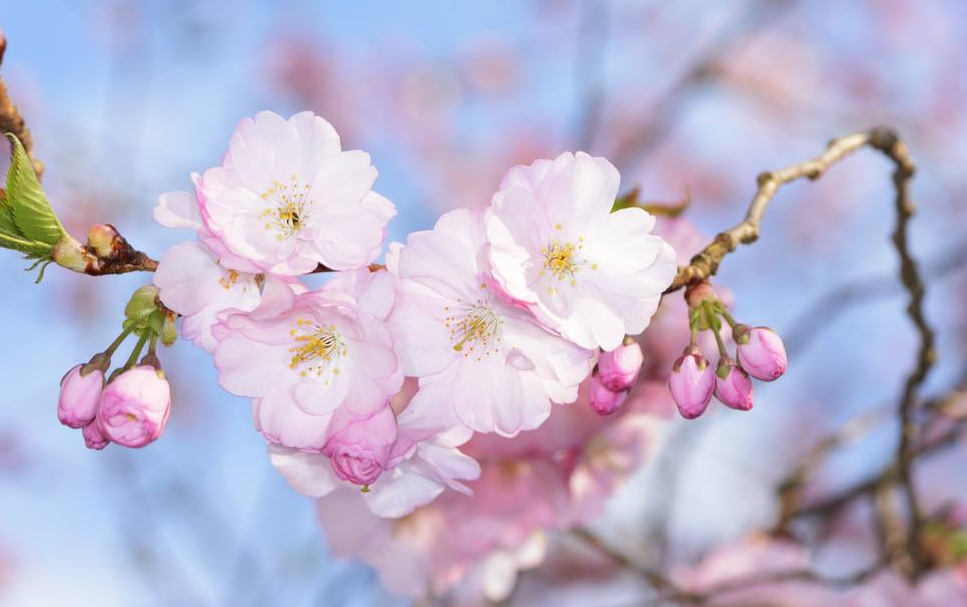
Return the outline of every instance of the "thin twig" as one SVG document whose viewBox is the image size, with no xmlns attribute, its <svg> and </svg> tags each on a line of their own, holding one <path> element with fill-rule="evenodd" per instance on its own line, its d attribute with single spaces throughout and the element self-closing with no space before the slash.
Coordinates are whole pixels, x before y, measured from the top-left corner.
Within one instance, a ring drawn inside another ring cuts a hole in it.
<svg viewBox="0 0 967 607">
<path fill-rule="evenodd" d="M 666 290 L 667 294 L 708 279 L 716 273 L 723 258 L 737 248 L 739 244 L 751 244 L 758 239 L 761 220 L 769 204 L 781 186 L 800 178 L 819 179 L 829 167 L 865 146 L 873 146 L 872 140 L 875 134 L 887 129 L 876 128 L 866 132 L 857 133 L 834 139 L 818 157 L 774 171 L 760 174 L 757 179 L 757 190 L 750 204 L 744 219 L 733 227 L 718 234 L 709 245 L 691 259 L 689 265 L 680 267 L 672 283 Z"/>
</svg>

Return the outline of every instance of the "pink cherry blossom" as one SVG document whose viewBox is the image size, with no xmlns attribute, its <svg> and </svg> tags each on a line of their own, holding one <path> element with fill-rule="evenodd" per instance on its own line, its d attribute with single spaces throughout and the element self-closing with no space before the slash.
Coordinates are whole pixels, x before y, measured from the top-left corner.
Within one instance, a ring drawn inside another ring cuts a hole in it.
<svg viewBox="0 0 967 607">
<path fill-rule="evenodd" d="M 597 364 L 597 375 L 603 385 L 612 391 L 617 392 L 629 389 L 637 380 L 644 360 L 641 347 L 637 342 L 627 340 L 631 343 L 624 343 L 616 349 L 602 353 Z"/>
<path fill-rule="evenodd" d="M 693 419 L 704 413 L 711 399 L 715 385 L 715 375 L 712 368 L 697 348 L 688 347 L 682 357 L 677 360 L 669 377 L 669 386 L 671 393 L 682 416 L 688 419 Z"/>
<path fill-rule="evenodd" d="M 549 419 L 539 429 L 520 433 L 511 439 L 494 434 L 476 434 L 462 449 L 481 462 L 480 478 L 468 484 L 474 496 L 449 491 L 403 518 L 392 521 L 358 513 L 366 495 L 340 488 L 318 501 L 318 513 L 329 544 L 336 556 L 361 559 L 375 567 L 383 584 L 391 593 L 408 596 L 449 598 L 455 605 L 483 605 L 506 598 L 515 585 L 519 572 L 537 567 L 545 558 L 549 532 L 586 523 L 601 515 L 608 496 L 644 461 L 657 436 L 662 422 L 652 411 L 667 408 L 671 403 L 655 404 L 655 400 L 669 401 L 667 391 L 652 382 L 643 382 L 632 391 L 633 399 L 613 417 L 604 418 L 593 413 L 587 403 L 590 379 L 583 384 L 576 404 L 554 408 Z M 354 526 L 344 524 L 351 515 Z"/>
<path fill-rule="evenodd" d="M 251 311 L 257 307 L 261 299 L 260 283 L 266 279 L 260 275 L 227 269 L 220 264 L 216 256 L 201 243 L 189 242 L 175 246 L 165 252 L 154 275 L 154 284 L 158 287 L 160 299 L 167 307 L 183 316 L 182 336 L 208 352 L 212 352 L 217 343 L 211 331 L 212 326 L 218 322 L 218 313 L 227 310 Z"/>
<path fill-rule="evenodd" d="M 370 164 L 370 156 L 362 151 L 342 151 L 339 136 L 328 122 L 310 112 L 302 112 L 287 120 L 271 112 L 261 112 L 253 118 L 243 120 L 234 133 L 222 166 L 209 169 L 202 174 L 197 189 L 202 224 L 219 244 L 212 247 L 221 258 L 220 248 L 266 272 L 294 275 L 310 272 L 319 264 L 342 270 L 359 268 L 372 262 L 380 252 L 386 224 L 397 212 L 391 202 L 371 190 L 378 171 Z"/>
<path fill-rule="evenodd" d="M 396 439 L 389 451 L 384 470 L 363 495 L 369 510 L 379 517 L 398 518 L 433 500 L 448 487 L 462 493 L 470 491 L 464 483 L 476 479 L 480 473 L 480 468 L 476 461 L 465 455 L 457 448 L 470 438 L 471 432 L 457 423 L 452 411 L 440 410 L 433 407 L 429 399 L 414 397 L 413 401 L 401 412 L 396 421 Z M 270 444 L 269 451 L 273 465 L 287 480 L 295 491 L 311 497 L 324 497 L 340 487 L 357 487 L 353 482 L 342 480 L 348 470 L 336 471 L 341 465 L 320 452 L 301 451 L 280 445 Z M 382 431 L 385 438 L 389 432 Z"/>
<path fill-rule="evenodd" d="M 106 386 L 101 396 L 97 414 L 98 428 L 103 436 L 118 444 L 133 448 L 143 447 L 157 439 L 163 431 L 170 409 L 170 389 L 164 373 L 149 365 L 140 365 L 123 372 Z"/>
<path fill-rule="evenodd" d="M 617 348 L 626 334 L 639 334 L 646 328 L 676 270 L 674 251 L 661 237 L 651 234 L 656 219 L 641 208 L 630 208 L 611 213 L 619 187 L 619 173 L 607 160 L 582 153 L 564 153 L 554 160 L 538 160 L 531 165 L 513 167 L 505 177 L 493 201 L 486 228 L 495 278 L 506 292 L 529 307 L 541 320 L 581 346 L 609 350 Z"/>
<path fill-rule="evenodd" d="M 214 354 L 220 384 L 232 393 L 257 399 L 256 413 L 262 432 L 293 448 L 321 447 L 333 414 L 343 406 L 355 416 L 369 416 L 384 406 L 402 385 L 403 377 L 390 332 L 381 317 L 392 304 L 393 284 L 391 277 L 365 283 L 378 286 L 370 298 L 369 290 L 360 288 L 359 299 L 340 289 L 339 279 L 315 291 L 290 296 L 290 301 L 278 304 L 278 309 L 228 315 L 213 331 L 218 341 Z M 283 440 L 281 433 L 287 434 L 293 441 Z"/>
<path fill-rule="evenodd" d="M 104 383 L 104 373 L 98 369 L 94 369 L 86 374 L 82 373 L 85 365 L 77 365 L 69 371 L 62 381 L 58 407 L 58 418 L 62 424 L 72 428 L 81 428 L 87 426 L 95 417 Z"/>
<path fill-rule="evenodd" d="M 492 281 L 486 255 L 482 213 L 459 209 L 443 215 L 432 230 L 411 234 L 399 257 L 400 296 L 390 320 L 407 375 L 419 377 L 421 390 L 439 401 L 436 407 L 453 407 L 462 423 L 479 432 L 495 432 L 506 436 L 537 427 L 549 416 L 552 402 L 565 403 L 575 400 L 578 384 L 588 375 L 592 352 L 571 343 L 541 327 L 527 310 L 513 304 L 499 293 Z"/>
</svg>

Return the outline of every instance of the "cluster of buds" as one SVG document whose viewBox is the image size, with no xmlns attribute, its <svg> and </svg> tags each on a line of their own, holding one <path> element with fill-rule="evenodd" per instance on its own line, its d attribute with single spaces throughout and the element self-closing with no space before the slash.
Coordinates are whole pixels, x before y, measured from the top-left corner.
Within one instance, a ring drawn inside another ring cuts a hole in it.
<svg viewBox="0 0 967 607">
<path fill-rule="evenodd" d="M 691 420 L 704 413 L 713 395 L 726 406 L 739 410 L 750 410 L 753 405 L 753 387 L 750 377 L 763 381 L 773 381 L 782 375 L 787 367 L 787 358 L 782 341 L 774 331 L 766 327 L 752 327 L 735 321 L 707 283 L 702 283 L 688 289 L 685 296 L 688 303 L 691 339 L 683 354 L 675 363 L 669 379 L 670 391 L 682 416 Z M 697 337 L 701 330 L 711 330 L 716 340 L 720 356 L 717 367 L 714 371 L 699 347 Z M 736 357 L 730 356 L 721 333 L 723 319 L 731 328 L 732 339 L 736 345 Z"/>
<path fill-rule="evenodd" d="M 617 411 L 625 399 L 629 391 L 636 384 L 643 362 L 643 355 L 640 345 L 630 337 L 626 337 L 623 343 L 616 349 L 602 353 L 590 381 L 589 396 L 590 405 L 595 412 L 601 415 L 609 415 Z"/>
<path fill-rule="evenodd" d="M 158 290 L 151 285 L 137 289 L 126 307 L 122 332 L 106 350 L 93 356 L 88 363 L 75 366 L 63 377 L 58 406 L 58 417 L 61 423 L 71 428 L 81 429 L 87 448 L 101 450 L 112 442 L 130 448 L 144 447 L 158 438 L 163 431 L 170 409 L 170 388 L 155 351 L 158 341 L 168 346 L 176 340 L 174 314 L 164 308 L 157 300 Z M 107 376 L 113 355 L 130 334 L 137 336 L 138 340 L 125 364 Z M 146 345 L 147 353 L 138 361 Z"/>
</svg>

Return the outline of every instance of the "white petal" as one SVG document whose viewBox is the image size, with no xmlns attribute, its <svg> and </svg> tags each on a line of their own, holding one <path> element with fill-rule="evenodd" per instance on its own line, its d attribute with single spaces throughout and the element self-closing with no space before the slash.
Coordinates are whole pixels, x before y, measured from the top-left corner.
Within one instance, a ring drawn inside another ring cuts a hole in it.
<svg viewBox="0 0 967 607">
<path fill-rule="evenodd" d="M 306 496 L 318 498 L 326 495 L 336 488 L 338 481 L 331 469 L 330 461 L 325 456 L 313 453 L 307 453 L 278 445 L 269 444 L 268 449 L 273 466 L 283 475 L 294 490 Z"/>
</svg>

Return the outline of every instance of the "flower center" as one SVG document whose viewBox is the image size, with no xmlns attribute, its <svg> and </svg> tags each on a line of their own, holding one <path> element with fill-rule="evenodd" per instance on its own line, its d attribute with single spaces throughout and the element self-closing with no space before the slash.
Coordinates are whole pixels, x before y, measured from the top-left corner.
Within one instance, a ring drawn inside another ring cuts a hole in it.
<svg viewBox="0 0 967 607">
<path fill-rule="evenodd" d="M 298 319 L 296 323 L 297 327 L 289 331 L 295 340 L 294 345 L 288 349 L 292 356 L 289 367 L 293 369 L 301 367 L 300 376 L 304 377 L 313 372 L 317 377 L 321 377 L 330 367 L 333 375 L 339 375 L 339 369 L 335 366 L 339 358 L 347 356 L 348 352 L 335 329 L 335 325 L 324 326 L 305 319 Z M 327 377 L 326 386 L 330 381 Z"/>
<path fill-rule="evenodd" d="M 298 175 L 292 174 L 289 182 L 285 183 L 274 179 L 272 187 L 265 191 L 259 196 L 269 205 L 258 215 L 265 220 L 264 229 L 277 231 L 277 239 L 282 240 L 299 232 L 312 207 L 313 201 L 308 198 L 309 184 L 299 184 Z"/>
<path fill-rule="evenodd" d="M 548 271 L 559 280 L 570 279 L 571 285 L 575 284 L 574 277 L 581 265 L 586 264 L 587 260 L 579 258 L 583 245 L 583 238 L 578 238 L 578 245 L 571 242 L 565 242 L 555 239 L 541 249 L 545 264 L 540 272 L 541 277 Z"/>
<path fill-rule="evenodd" d="M 449 306 L 444 308 L 448 315 L 443 319 L 455 352 L 463 352 L 466 358 L 476 351 L 478 362 L 483 356 L 500 353 L 501 333 L 503 322 L 499 315 L 495 312 L 484 302 L 477 300 L 474 304 L 463 306 L 460 312 L 452 313 Z"/>
</svg>

